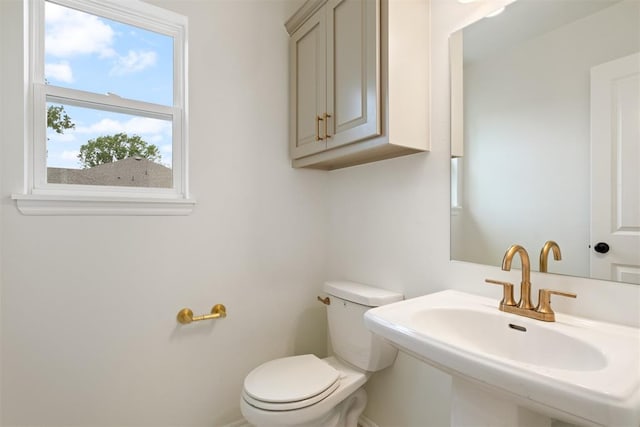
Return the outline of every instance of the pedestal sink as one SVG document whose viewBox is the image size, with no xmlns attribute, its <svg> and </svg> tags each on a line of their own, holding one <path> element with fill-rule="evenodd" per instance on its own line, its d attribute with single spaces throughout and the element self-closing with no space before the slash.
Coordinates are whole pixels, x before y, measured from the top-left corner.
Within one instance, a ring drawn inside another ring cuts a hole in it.
<svg viewBox="0 0 640 427">
<path fill-rule="evenodd" d="M 477 395 L 468 391 L 477 388 L 490 392 L 497 402 L 504 401 L 556 418 L 584 425 L 640 426 L 640 329 L 589 320 L 557 313 L 555 322 L 547 323 L 499 311 L 495 300 L 451 290 L 448 290 L 372 309 L 365 314 L 365 323 L 372 332 L 386 339 L 401 350 L 451 374 L 454 378 L 454 402 Z M 471 405 L 460 405 L 464 408 L 487 404 L 479 402 Z M 458 419 L 470 418 L 468 414 L 458 414 Z"/>
</svg>

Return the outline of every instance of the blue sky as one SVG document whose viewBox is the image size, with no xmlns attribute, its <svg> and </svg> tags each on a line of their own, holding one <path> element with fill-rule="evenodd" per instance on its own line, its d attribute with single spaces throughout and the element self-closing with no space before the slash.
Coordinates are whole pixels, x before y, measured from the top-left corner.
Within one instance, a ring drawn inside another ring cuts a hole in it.
<svg viewBox="0 0 640 427">
<path fill-rule="evenodd" d="M 122 97 L 165 105 L 173 105 L 173 39 L 170 37 L 46 2 L 45 17 L 45 77 L 49 84 L 103 94 L 112 93 Z M 47 129 L 47 167 L 81 168 L 77 155 L 81 145 L 99 136 L 124 132 L 130 135 L 136 134 L 159 147 L 162 155 L 161 163 L 171 166 L 171 122 L 64 105 L 65 109 L 76 127 L 61 135 Z"/>
</svg>

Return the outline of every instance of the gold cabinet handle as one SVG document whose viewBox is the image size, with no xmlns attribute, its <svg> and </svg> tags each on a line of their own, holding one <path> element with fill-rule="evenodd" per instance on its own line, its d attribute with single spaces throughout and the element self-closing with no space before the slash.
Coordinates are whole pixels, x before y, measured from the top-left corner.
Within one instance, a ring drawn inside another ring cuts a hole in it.
<svg viewBox="0 0 640 427">
<path fill-rule="evenodd" d="M 332 135 L 328 133 L 328 119 L 332 117 L 333 116 L 327 113 L 324 113 L 324 122 L 325 138 L 327 138 L 327 139 L 332 137 Z"/>
<path fill-rule="evenodd" d="M 188 324 L 197 321 L 213 319 L 222 318 L 226 317 L 226 307 L 222 304 L 217 304 L 212 307 L 210 314 L 202 315 L 198 316 L 194 316 L 192 310 L 188 308 L 185 308 L 179 311 L 177 317 L 178 322 L 182 324 Z"/>
<path fill-rule="evenodd" d="M 318 116 L 316 118 L 316 141 L 320 141 L 324 140 L 324 136 L 323 138 L 320 134 L 320 121 L 321 121 L 325 120 L 322 118 L 324 117 Z"/>
<path fill-rule="evenodd" d="M 317 300 L 321 302 L 326 305 L 330 305 L 331 304 L 330 299 L 329 297 L 322 298 L 319 296 L 317 296 Z"/>
</svg>

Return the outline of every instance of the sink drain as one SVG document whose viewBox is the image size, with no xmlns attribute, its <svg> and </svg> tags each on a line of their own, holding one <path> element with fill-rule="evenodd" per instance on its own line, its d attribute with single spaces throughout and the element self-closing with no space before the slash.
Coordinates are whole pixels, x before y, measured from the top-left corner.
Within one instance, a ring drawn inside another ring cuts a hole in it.
<svg viewBox="0 0 640 427">
<path fill-rule="evenodd" d="M 522 332 L 526 332 L 528 330 L 525 327 L 510 323 L 508 326 L 512 329 L 514 329 Z"/>
</svg>

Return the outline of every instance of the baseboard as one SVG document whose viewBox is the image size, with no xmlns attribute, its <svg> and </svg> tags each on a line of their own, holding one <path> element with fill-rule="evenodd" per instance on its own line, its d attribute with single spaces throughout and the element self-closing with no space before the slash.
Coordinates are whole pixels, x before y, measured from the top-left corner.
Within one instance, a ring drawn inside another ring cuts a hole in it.
<svg viewBox="0 0 640 427">
<path fill-rule="evenodd" d="M 228 424 L 227 424 L 221 427 L 251 427 L 251 426 L 245 419 L 241 419 Z"/>
<path fill-rule="evenodd" d="M 374 422 L 365 416 L 361 416 L 358 421 L 359 427 L 378 427 L 378 425 Z M 228 424 L 221 427 L 252 427 L 246 420 L 242 419 Z"/>
<path fill-rule="evenodd" d="M 360 427 L 378 427 L 378 426 L 375 422 L 363 415 L 361 416 L 360 417 L 358 423 Z"/>
</svg>

